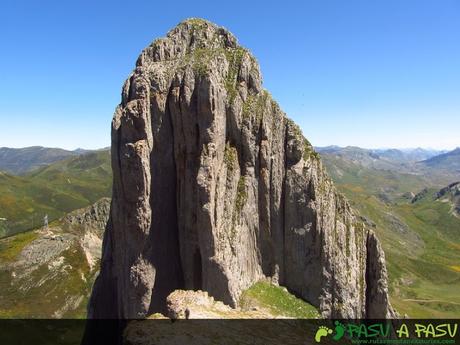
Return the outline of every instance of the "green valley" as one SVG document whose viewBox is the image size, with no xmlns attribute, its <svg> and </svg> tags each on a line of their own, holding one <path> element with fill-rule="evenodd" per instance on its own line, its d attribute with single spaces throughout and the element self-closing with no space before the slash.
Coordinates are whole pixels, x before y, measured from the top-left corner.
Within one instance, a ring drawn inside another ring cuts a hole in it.
<svg viewBox="0 0 460 345">
<path fill-rule="evenodd" d="M 48 215 L 50 222 L 73 210 L 88 206 L 102 197 L 111 197 L 111 177 L 110 154 L 108 150 L 102 150 L 88 153 L 62 160 L 20 176 L 14 176 L 0 171 L 0 237 L 6 236 L 25 231 L 42 226 L 44 216 Z"/>
<path fill-rule="evenodd" d="M 386 255 L 389 274 L 392 303 L 402 316 L 406 314 L 410 317 L 456 317 L 460 311 L 460 296 L 458 292 L 460 288 L 460 220 L 452 211 L 453 206 L 449 200 L 438 198 L 438 193 L 449 181 L 442 181 L 438 175 L 419 174 L 365 166 L 346 157 L 322 152 L 322 157 L 328 171 L 341 192 L 346 195 L 368 224 L 374 228 L 382 242 Z"/>
</svg>

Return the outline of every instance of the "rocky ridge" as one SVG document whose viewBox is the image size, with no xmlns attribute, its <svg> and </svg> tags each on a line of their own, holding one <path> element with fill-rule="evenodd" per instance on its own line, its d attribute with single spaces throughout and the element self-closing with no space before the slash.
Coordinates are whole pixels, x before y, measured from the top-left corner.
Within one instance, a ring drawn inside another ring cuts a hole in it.
<svg viewBox="0 0 460 345">
<path fill-rule="evenodd" d="M 324 317 L 386 318 L 395 315 L 389 303 L 384 253 L 374 233 L 366 227 L 328 177 L 319 157 L 298 126 L 286 116 L 262 85 L 262 79 L 256 59 L 225 29 L 200 19 L 190 19 L 181 23 L 163 38 L 155 41 L 142 52 L 137 61 L 136 67 L 123 86 L 121 103 L 116 109 L 112 125 L 112 163 L 114 178 L 111 212 L 104 237 L 101 271 L 94 287 L 89 309 L 90 318 L 141 318 L 153 313 L 165 311 L 167 295 L 178 289 L 206 291 L 217 300 L 236 308 L 242 291 L 263 278 L 284 286 L 320 309 Z"/>
<path fill-rule="evenodd" d="M 96 274 L 101 253 L 102 235 L 109 216 L 110 204 L 110 199 L 103 198 L 91 206 L 74 211 L 57 221 L 50 223 L 49 227 L 20 234 L 0 240 L 0 315 L 4 317 L 27 318 L 46 318 L 79 317 L 84 316 L 84 312 L 94 279 Z"/>
<path fill-rule="evenodd" d="M 450 202 L 452 205 L 452 211 L 451 209 L 452 214 L 458 217 L 460 217 L 460 182 L 455 182 L 443 188 L 436 193 L 436 199 L 445 202 Z"/>
</svg>

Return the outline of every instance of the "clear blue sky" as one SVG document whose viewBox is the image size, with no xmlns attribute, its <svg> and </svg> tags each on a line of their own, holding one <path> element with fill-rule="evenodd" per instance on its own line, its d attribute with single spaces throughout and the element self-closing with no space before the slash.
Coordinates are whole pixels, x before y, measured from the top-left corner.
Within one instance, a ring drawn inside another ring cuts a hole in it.
<svg viewBox="0 0 460 345">
<path fill-rule="evenodd" d="M 110 123 L 114 108 L 119 101 L 122 83 L 132 69 L 139 52 L 154 39 L 165 35 L 168 30 L 187 17 L 202 17 L 226 27 L 238 37 L 241 44 L 249 48 L 259 60 L 264 78 L 264 84 L 291 118 L 300 124 L 305 134 L 314 145 L 355 145 L 365 147 L 425 147 L 452 148 L 460 145 L 460 0 L 389 0 L 241 1 L 66 1 L 36 1 L 3 0 L 0 11 L 0 146 L 18 147 L 37 145 L 70 148 L 98 148 L 110 144 Z"/>
</svg>

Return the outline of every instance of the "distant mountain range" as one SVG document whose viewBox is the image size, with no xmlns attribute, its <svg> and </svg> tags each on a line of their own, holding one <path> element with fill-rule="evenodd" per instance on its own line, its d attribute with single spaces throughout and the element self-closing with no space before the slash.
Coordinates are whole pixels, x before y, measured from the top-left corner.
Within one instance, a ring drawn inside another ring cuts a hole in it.
<svg viewBox="0 0 460 345">
<path fill-rule="evenodd" d="M 446 150 L 439 150 L 418 148 L 398 149 L 368 149 L 351 146 L 344 147 L 334 146 L 328 146 L 326 147 L 314 147 L 319 153 L 324 152 L 330 154 L 356 154 L 360 153 L 359 159 L 363 157 L 362 155 L 367 155 L 374 160 L 377 159 L 385 160 L 393 162 L 419 162 L 447 152 Z"/>
<path fill-rule="evenodd" d="M 456 148 L 455 150 L 445 153 L 431 157 L 421 163 L 429 167 L 434 167 L 440 169 L 450 169 L 460 173 L 460 148 Z"/>
<path fill-rule="evenodd" d="M 421 166 L 434 167 L 440 167 L 444 169 L 449 169 L 460 170 L 460 148 L 450 151 L 419 148 L 407 149 L 368 149 L 352 146 L 343 147 L 335 146 L 328 146 L 326 147 L 314 147 L 317 152 L 337 155 L 358 162 L 364 166 L 382 169 L 400 169 L 401 164 L 405 165 L 417 163 Z M 37 169 L 68 158 L 96 151 L 105 151 L 110 149 L 109 147 L 98 150 L 88 150 L 79 148 L 75 150 L 67 150 L 59 148 L 51 148 L 39 146 L 31 146 L 33 147 L 17 148 L 0 147 L 0 171 L 15 175 L 21 175 Z"/>
<path fill-rule="evenodd" d="M 445 150 L 438 150 L 430 149 L 417 148 L 413 149 L 381 149 L 373 150 L 382 157 L 393 160 L 408 161 L 422 161 L 443 153 L 448 152 Z"/>
<path fill-rule="evenodd" d="M 420 148 L 410 149 L 367 149 L 351 146 L 345 147 L 329 146 L 327 147 L 316 147 L 315 149 L 324 156 L 327 156 L 329 161 L 334 160 L 334 167 L 329 167 L 332 171 L 342 165 L 353 164 L 364 168 L 375 169 L 381 171 L 390 171 L 426 177 L 432 182 L 440 183 L 439 185 L 447 184 L 456 180 L 460 180 L 460 148 L 451 151 L 424 149 Z"/>
<path fill-rule="evenodd" d="M 0 147 L 0 170 L 14 175 L 23 174 L 58 161 L 90 152 L 92 150 L 78 149 L 71 151 L 58 148 L 50 148 L 38 146 L 31 146 L 33 147 L 19 148 Z"/>
</svg>

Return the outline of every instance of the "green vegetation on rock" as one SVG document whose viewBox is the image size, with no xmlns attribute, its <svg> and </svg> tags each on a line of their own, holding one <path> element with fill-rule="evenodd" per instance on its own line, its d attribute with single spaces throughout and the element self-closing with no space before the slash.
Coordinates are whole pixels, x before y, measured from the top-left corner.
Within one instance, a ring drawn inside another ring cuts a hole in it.
<svg viewBox="0 0 460 345">
<path fill-rule="evenodd" d="M 256 122 L 260 122 L 262 119 L 266 110 L 267 102 L 271 97 L 268 91 L 264 90 L 259 94 L 255 95 L 249 94 L 245 102 L 244 101 L 242 112 L 243 118 L 249 119 L 251 118 L 255 118 Z"/>
<path fill-rule="evenodd" d="M 189 18 L 185 20 L 184 19 L 184 23 L 187 23 L 192 25 L 193 30 L 198 31 L 202 29 L 207 23 L 207 21 L 203 19 L 199 18 Z"/>
<path fill-rule="evenodd" d="M 217 52 L 217 51 L 204 48 L 200 49 L 195 49 L 193 53 L 193 69 L 196 74 L 200 76 L 202 76 L 206 75 L 209 62 L 209 60 L 215 56 Z"/>
<path fill-rule="evenodd" d="M 230 171 L 234 171 L 238 164 L 238 159 L 237 152 L 236 148 L 232 146 L 229 142 L 227 142 L 225 147 L 224 156 L 224 162 L 226 163 L 227 167 Z"/>
<path fill-rule="evenodd" d="M 225 82 L 225 85 L 229 99 L 229 102 L 232 103 L 237 94 L 237 80 L 238 74 L 242 61 L 244 54 L 248 53 L 243 47 L 239 47 L 234 49 L 226 49 L 225 52 L 226 57 L 229 64 L 229 68 Z"/>
<path fill-rule="evenodd" d="M 274 285 L 265 281 L 260 281 L 255 284 L 243 292 L 240 299 L 240 304 L 242 309 L 259 308 L 265 310 L 267 310 L 275 316 L 280 316 L 296 318 L 320 318 L 320 315 L 315 307 L 291 294 L 283 287 Z"/>
<path fill-rule="evenodd" d="M 308 140 L 304 138 L 304 146 L 303 159 L 306 160 L 310 159 L 311 158 L 318 160 L 320 159 L 320 157 L 319 153 L 315 151 L 313 147 Z"/>
<path fill-rule="evenodd" d="M 237 194 L 235 202 L 235 206 L 238 213 L 240 213 L 243 207 L 247 200 L 247 194 L 245 182 L 245 177 L 241 176 L 238 182 L 237 190 Z"/>
</svg>

